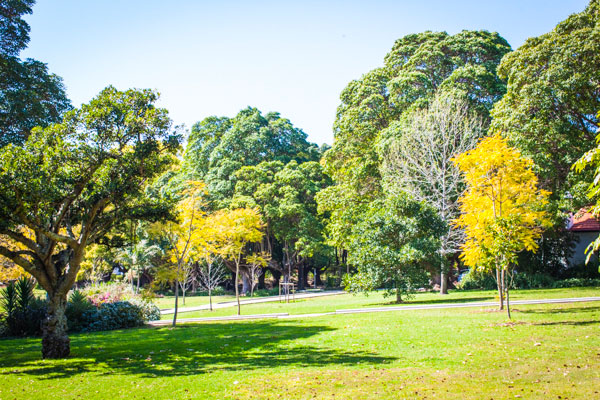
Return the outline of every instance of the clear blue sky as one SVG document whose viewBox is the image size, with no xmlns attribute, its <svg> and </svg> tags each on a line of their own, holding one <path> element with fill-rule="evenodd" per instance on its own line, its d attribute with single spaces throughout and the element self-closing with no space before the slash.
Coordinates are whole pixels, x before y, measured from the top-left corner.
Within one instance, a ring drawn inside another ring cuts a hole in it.
<svg viewBox="0 0 600 400">
<path fill-rule="evenodd" d="M 588 2 L 584 0 L 483 0 L 309 1 L 95 0 L 38 0 L 28 21 L 31 26 L 31 43 L 22 55 L 48 63 L 50 70 L 64 78 L 68 94 L 76 106 L 88 101 L 109 83 L 120 89 L 133 87 L 157 89 L 162 95 L 160 105 L 168 109 L 175 123 L 184 123 L 188 126 L 210 115 L 232 116 L 249 104 L 265 111 L 277 111 L 304 130 L 315 143 L 333 142 L 332 126 L 340 93 L 349 81 L 380 65 L 396 39 L 408 34 L 429 30 L 456 33 L 463 29 L 483 29 L 500 32 L 515 49 L 529 37 L 546 33 L 570 14 L 583 10 Z"/>
</svg>

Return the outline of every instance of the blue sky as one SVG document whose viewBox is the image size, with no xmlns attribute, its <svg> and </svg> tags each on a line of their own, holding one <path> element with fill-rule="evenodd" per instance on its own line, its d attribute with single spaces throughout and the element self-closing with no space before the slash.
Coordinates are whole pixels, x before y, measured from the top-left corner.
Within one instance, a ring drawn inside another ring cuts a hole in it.
<svg viewBox="0 0 600 400">
<path fill-rule="evenodd" d="M 38 0 L 31 15 L 26 18 L 31 26 L 31 42 L 21 57 L 31 57 L 47 63 L 51 71 L 63 77 L 69 96 L 76 106 L 88 101 L 109 83 L 120 89 L 133 87 L 157 89 L 161 94 L 160 105 L 168 109 L 175 123 L 190 125 L 210 115 L 232 116 L 249 104 L 265 112 L 276 111 L 309 134 L 309 139 L 320 144 L 333 142 L 332 126 L 340 93 L 349 81 L 380 65 L 396 39 L 408 34 L 429 30 L 456 33 L 463 29 L 483 29 L 500 32 L 515 49 L 529 37 L 546 33 L 570 14 L 583 10 L 588 2 L 583 0 L 511 0 L 331 1 L 287 1 L 95 0 Z"/>
</svg>

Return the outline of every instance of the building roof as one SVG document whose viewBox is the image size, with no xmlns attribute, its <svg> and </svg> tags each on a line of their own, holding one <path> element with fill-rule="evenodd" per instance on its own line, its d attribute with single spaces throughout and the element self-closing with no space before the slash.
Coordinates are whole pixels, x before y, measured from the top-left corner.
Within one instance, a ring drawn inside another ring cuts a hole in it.
<svg viewBox="0 0 600 400">
<path fill-rule="evenodd" d="M 591 213 L 587 212 L 579 212 L 571 217 L 568 225 L 568 229 L 572 232 L 600 232 L 600 223 Z"/>
</svg>

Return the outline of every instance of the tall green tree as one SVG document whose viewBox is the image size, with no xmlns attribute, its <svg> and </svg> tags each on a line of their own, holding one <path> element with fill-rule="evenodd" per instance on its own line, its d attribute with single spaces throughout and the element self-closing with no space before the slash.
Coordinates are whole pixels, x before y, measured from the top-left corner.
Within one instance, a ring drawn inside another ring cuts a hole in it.
<svg viewBox="0 0 600 400">
<path fill-rule="evenodd" d="M 43 63 L 32 59 L 21 61 L 18 57 L 20 51 L 24 49 L 29 41 L 29 26 L 21 17 L 32 12 L 33 0 L 12 0 L 3 2 L 0 6 L 0 147 L 10 143 L 23 144 L 30 133 L 31 129 L 37 126 L 45 127 L 52 123 L 59 122 L 64 112 L 71 108 L 61 78 L 48 72 L 47 66 Z"/>
<path fill-rule="evenodd" d="M 307 136 L 302 130 L 294 127 L 290 121 L 275 113 L 262 114 L 258 109 L 249 107 L 239 112 L 234 118 L 219 117 L 210 117 L 196 124 L 192 128 L 184 158 L 184 171 L 206 182 L 211 198 L 217 208 L 227 206 L 233 195 L 236 181 L 235 172 L 244 166 L 256 165 L 263 161 L 280 161 L 284 163 L 294 160 L 301 162 L 318 160 L 320 156 L 318 147 L 306 140 Z"/>
<path fill-rule="evenodd" d="M 589 176 L 578 175 L 570 169 L 574 162 L 593 146 L 599 123 L 597 113 L 600 108 L 600 1 L 592 0 L 583 12 L 574 14 L 559 24 L 549 33 L 529 39 L 519 48 L 505 57 L 497 70 L 499 75 L 508 82 L 506 95 L 492 109 L 492 129 L 507 135 L 512 145 L 516 146 L 525 156 L 533 159 L 542 187 L 552 192 L 551 201 L 561 201 L 566 206 L 565 195 L 585 203 L 585 184 L 580 183 L 582 179 L 590 182 Z"/>
<path fill-rule="evenodd" d="M 68 293 L 76 279 L 86 247 L 91 244 L 101 242 L 115 225 L 128 219 L 155 220 L 169 215 L 170 205 L 147 196 L 145 190 L 148 182 L 167 169 L 172 160 L 171 154 L 177 151 L 182 137 L 171 129 L 171 123 L 166 110 L 154 107 L 159 95 L 151 90 L 130 90 L 123 92 L 109 86 L 89 103 L 68 113 L 62 123 L 35 129 L 22 147 L 9 144 L 0 150 L 0 233 L 23 245 L 23 251 L 0 246 L 0 255 L 8 258 L 34 276 L 48 295 L 49 302 L 47 319 L 44 324 L 41 354 L 46 358 L 61 358 L 69 355 L 70 349 L 65 312 Z"/>
<path fill-rule="evenodd" d="M 408 35 L 396 41 L 391 51 L 386 55 L 384 65 L 365 74 L 361 79 L 352 81 L 342 92 L 334 126 L 334 145 L 324 156 L 325 169 L 339 187 L 322 196 L 322 210 L 332 215 L 330 232 L 343 235 L 349 232 L 344 227 L 352 222 L 352 214 L 342 210 L 349 210 L 348 203 L 367 204 L 381 196 L 380 158 L 376 150 L 382 132 L 407 111 L 423 108 L 438 94 L 451 92 L 455 95 L 467 99 L 470 108 L 477 111 L 485 122 L 489 121 L 489 111 L 505 92 L 505 83 L 496 76 L 496 68 L 503 56 L 510 51 L 510 45 L 498 34 L 485 31 L 463 31 L 453 36 L 443 32 L 430 32 Z M 347 242 L 348 238 L 336 238 L 336 242 Z"/>
<path fill-rule="evenodd" d="M 412 199 L 406 194 L 390 196 L 372 203 L 366 213 L 360 216 L 360 222 L 353 228 L 349 259 L 358 269 L 358 273 L 351 277 L 346 277 L 346 288 L 351 291 L 368 291 L 381 287 L 387 288 L 389 293 L 395 293 L 397 302 L 402 302 L 402 295 L 407 295 L 416 289 L 427 285 L 429 280 L 428 268 L 435 264 L 440 244 L 440 237 L 448 229 L 433 209 Z"/>
<path fill-rule="evenodd" d="M 290 276 L 293 270 L 299 269 L 299 287 L 304 288 L 304 263 L 324 246 L 323 229 L 323 218 L 318 215 L 315 197 L 318 192 L 330 184 L 330 180 L 323 172 L 321 165 L 316 162 L 305 162 L 300 164 L 295 161 L 291 161 L 285 165 L 279 161 L 261 163 L 256 166 L 242 168 L 236 174 L 237 182 L 232 203 L 235 207 L 246 206 L 258 206 L 264 216 L 266 224 L 266 250 L 273 255 L 275 243 L 280 245 L 283 258 L 281 263 L 284 276 Z"/>
</svg>

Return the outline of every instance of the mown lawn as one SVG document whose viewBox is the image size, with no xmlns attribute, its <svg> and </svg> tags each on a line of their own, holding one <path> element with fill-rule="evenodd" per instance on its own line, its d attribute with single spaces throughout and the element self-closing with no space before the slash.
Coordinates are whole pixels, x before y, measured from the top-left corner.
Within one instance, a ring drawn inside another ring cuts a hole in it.
<svg viewBox="0 0 600 400">
<path fill-rule="evenodd" d="M 360 294 L 346 294 L 299 300 L 289 303 L 274 302 L 242 305 L 241 310 L 244 315 L 257 314 L 280 313 L 299 314 L 332 312 L 336 310 L 352 308 L 398 306 L 394 301 L 396 297 L 384 297 L 383 292 L 376 292 L 368 295 Z M 411 299 L 406 301 L 404 305 L 454 303 L 473 302 L 490 302 L 497 301 L 497 291 L 458 291 L 454 290 L 444 297 L 435 292 L 418 293 Z M 514 300 L 600 296 L 600 288 L 571 288 L 567 289 L 551 289 L 517 290 L 510 292 L 510 299 Z M 220 309 L 178 313 L 178 318 L 190 318 L 237 315 L 237 307 L 231 307 Z M 172 319 L 173 315 L 164 315 L 161 319 Z"/>
<path fill-rule="evenodd" d="M 505 314 L 487 308 L 391 312 L 374 314 L 336 315 L 304 319 L 222 322 L 155 329 L 149 328 L 76 335 L 72 335 L 72 357 L 66 360 L 40 361 L 40 339 L 0 339 L 0 399 L 313 399 L 381 399 L 416 398 L 495 399 L 522 398 L 567 399 L 600 398 L 600 303 L 588 303 L 518 306 L 512 323 L 507 323 Z M 582 295 L 581 291 L 574 290 L 571 297 Z"/>
<path fill-rule="evenodd" d="M 179 302 L 179 307 L 193 307 L 198 306 L 205 305 L 209 304 L 209 296 L 186 296 L 185 306 L 180 295 Z M 165 296 L 165 297 L 153 299 L 153 302 L 161 309 L 169 309 L 174 307 L 174 296 Z M 230 301 L 235 300 L 235 296 L 227 295 L 222 295 L 220 296 L 212 296 L 213 305 L 222 302 L 226 302 Z"/>
</svg>

